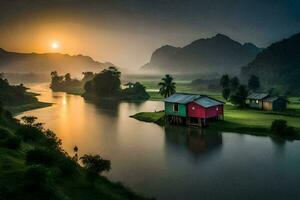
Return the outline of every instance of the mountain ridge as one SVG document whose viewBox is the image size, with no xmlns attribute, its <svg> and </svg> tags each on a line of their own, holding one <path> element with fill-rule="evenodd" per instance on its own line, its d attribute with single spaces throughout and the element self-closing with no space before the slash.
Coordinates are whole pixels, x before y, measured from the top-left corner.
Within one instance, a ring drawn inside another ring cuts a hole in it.
<svg viewBox="0 0 300 200">
<path fill-rule="evenodd" d="M 77 55 L 73 55 L 58 53 L 25 53 L 13 52 L 7 51 L 0 47 L 0 71 L 5 72 L 20 72 L 24 73 L 29 72 L 44 73 L 48 73 L 55 70 L 61 73 L 71 73 L 78 74 L 84 71 L 91 71 L 98 72 L 105 68 L 109 66 L 114 66 L 112 63 L 108 62 L 103 63 L 95 60 L 91 57 L 79 54 Z"/>
<path fill-rule="evenodd" d="M 300 83 L 299 79 L 300 75 L 300 65 L 299 67 L 300 59 L 300 33 L 298 33 L 286 38 L 272 44 L 257 55 L 254 60 L 250 62 L 242 68 L 242 74 L 243 79 L 246 79 L 253 74 L 258 76 L 261 80 L 264 85 L 275 85 L 273 84 L 281 85 L 286 91 L 291 90 L 289 91 L 299 90 Z"/>
<path fill-rule="evenodd" d="M 152 54 L 150 62 L 141 67 L 142 70 L 147 71 L 169 72 L 170 71 L 180 73 L 186 73 L 189 69 L 191 73 L 200 72 L 209 73 L 213 73 L 217 72 L 222 73 L 227 73 L 238 74 L 240 71 L 240 67 L 250 62 L 261 50 L 260 48 L 249 42 L 242 44 L 223 34 L 217 34 L 210 38 L 200 38 L 183 47 L 176 47 L 169 45 L 165 45 L 155 50 Z"/>
</svg>

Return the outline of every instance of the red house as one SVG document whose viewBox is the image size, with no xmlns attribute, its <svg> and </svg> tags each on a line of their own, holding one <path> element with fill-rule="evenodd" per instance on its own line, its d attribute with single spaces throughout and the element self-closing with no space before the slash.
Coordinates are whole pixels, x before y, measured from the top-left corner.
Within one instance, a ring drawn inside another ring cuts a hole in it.
<svg viewBox="0 0 300 200">
<path fill-rule="evenodd" d="M 166 119 L 171 123 L 190 125 L 201 126 L 203 127 L 208 125 L 208 121 L 223 119 L 224 113 L 224 103 L 222 102 L 204 95 L 198 95 L 182 93 L 176 93 L 165 99 L 165 111 Z"/>
<path fill-rule="evenodd" d="M 214 99 L 207 96 L 202 96 L 198 98 L 187 104 L 187 116 L 188 116 L 187 120 L 187 124 L 190 125 L 206 126 L 208 122 L 209 121 L 214 120 L 223 119 L 224 113 L 224 103 L 220 101 Z"/>
</svg>

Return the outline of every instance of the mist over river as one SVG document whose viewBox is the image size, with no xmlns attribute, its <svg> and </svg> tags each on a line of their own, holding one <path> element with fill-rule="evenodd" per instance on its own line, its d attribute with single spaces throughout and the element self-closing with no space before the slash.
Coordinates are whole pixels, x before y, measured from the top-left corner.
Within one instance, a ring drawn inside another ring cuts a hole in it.
<svg viewBox="0 0 300 200">
<path fill-rule="evenodd" d="M 40 93 L 39 101 L 55 103 L 50 107 L 29 111 L 17 116 L 19 118 L 24 115 L 35 115 L 41 123 L 45 123 L 45 127 L 53 130 L 62 141 L 64 149 L 72 156 L 74 145 L 79 146 L 79 155 L 90 153 L 99 154 L 112 162 L 112 170 L 104 175 L 114 181 L 120 181 L 136 192 L 149 197 L 154 197 L 160 200 L 170 199 L 174 200 L 185 199 L 197 200 L 224 199 L 264 200 L 300 199 L 300 141 L 291 142 L 275 141 L 268 137 L 259 137 L 233 133 L 211 132 L 195 128 L 175 127 L 161 127 L 155 124 L 141 122 L 129 117 L 137 112 L 163 110 L 163 103 L 159 101 L 148 101 L 140 103 L 133 103 L 106 101 L 95 103 L 85 101 L 82 97 L 59 92 L 53 92 L 48 88 L 48 84 L 38 84 L 28 85 L 33 92 Z"/>
</svg>

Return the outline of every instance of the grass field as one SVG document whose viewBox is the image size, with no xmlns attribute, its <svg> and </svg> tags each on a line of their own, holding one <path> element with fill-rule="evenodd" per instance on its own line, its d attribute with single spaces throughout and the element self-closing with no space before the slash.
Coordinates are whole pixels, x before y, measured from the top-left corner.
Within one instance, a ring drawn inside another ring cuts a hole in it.
<svg viewBox="0 0 300 200">
<path fill-rule="evenodd" d="M 185 93 L 201 94 L 210 96 L 217 99 L 222 100 L 223 100 L 221 95 L 220 91 L 204 90 L 193 87 L 190 83 L 190 81 L 178 81 L 180 82 L 176 82 L 176 92 Z M 150 100 L 161 100 L 164 98 L 158 93 L 159 89 L 159 85 L 158 87 L 159 80 L 155 80 L 151 81 L 141 81 L 141 83 L 145 86 L 147 91 L 150 96 Z"/>
<path fill-rule="evenodd" d="M 294 127 L 300 134 L 300 97 L 290 97 L 287 111 L 283 112 L 264 111 L 252 109 L 239 109 L 229 103 L 226 103 L 224 110 L 225 115 L 224 116 L 225 120 L 214 123 L 211 123 L 209 128 L 222 131 L 228 131 L 251 134 L 258 135 L 268 135 L 270 128 L 272 122 L 277 119 L 282 119 L 287 121 L 289 125 Z M 204 94 L 222 101 L 224 101 L 221 95 L 220 91 L 199 90 L 190 85 L 189 82 L 176 82 L 176 92 L 182 92 L 200 94 Z M 151 97 L 151 100 L 162 100 L 163 98 L 158 92 L 158 81 L 141 81 L 146 88 Z M 157 123 L 159 116 L 163 117 L 163 114 L 155 113 L 139 113 L 133 116 L 133 117 L 139 120 L 148 122 L 152 122 Z"/>
</svg>

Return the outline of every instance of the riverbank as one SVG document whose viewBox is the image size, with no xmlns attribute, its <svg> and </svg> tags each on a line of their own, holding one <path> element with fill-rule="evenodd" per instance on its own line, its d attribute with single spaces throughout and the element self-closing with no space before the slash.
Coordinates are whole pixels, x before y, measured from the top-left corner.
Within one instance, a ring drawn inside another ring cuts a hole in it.
<svg viewBox="0 0 300 200">
<path fill-rule="evenodd" d="M 271 125 L 274 120 L 279 119 L 286 120 L 290 126 L 294 127 L 298 134 L 295 139 L 300 139 L 300 111 L 291 109 L 286 112 L 282 113 L 270 112 L 263 111 L 250 109 L 239 109 L 231 105 L 225 105 L 224 110 L 224 121 L 213 122 L 209 124 L 208 129 L 225 132 L 233 132 L 252 135 L 271 136 L 270 129 Z M 138 113 L 132 116 L 131 117 L 141 121 L 155 123 L 162 126 L 165 125 L 164 116 L 164 112 L 141 112 L 143 113 Z"/>
<path fill-rule="evenodd" d="M 4 110 L 0 112 L 0 177 L 1 181 L 0 186 L 0 199 L 42 199 L 45 195 L 52 199 L 71 199 L 75 200 L 88 199 L 100 199 L 125 200 L 134 199 L 141 200 L 147 199 L 136 194 L 129 189 L 125 187 L 120 183 L 116 183 L 109 181 L 106 177 L 100 176 L 95 176 L 93 185 L 87 177 L 87 170 L 82 167 L 62 150 L 60 141 L 56 136 L 45 130 L 38 128 L 34 125 L 26 126 L 22 125 Z M 37 150 L 34 155 L 31 155 L 31 162 L 28 161 L 30 152 Z M 30 192 L 32 188 L 34 192 Z"/>
<path fill-rule="evenodd" d="M 26 111 L 37 109 L 48 107 L 53 105 L 52 103 L 42 102 L 36 101 L 38 102 L 28 103 L 30 104 L 25 104 L 13 106 L 5 106 L 4 108 L 12 113 L 13 116 L 17 116 L 16 115 Z"/>
</svg>

